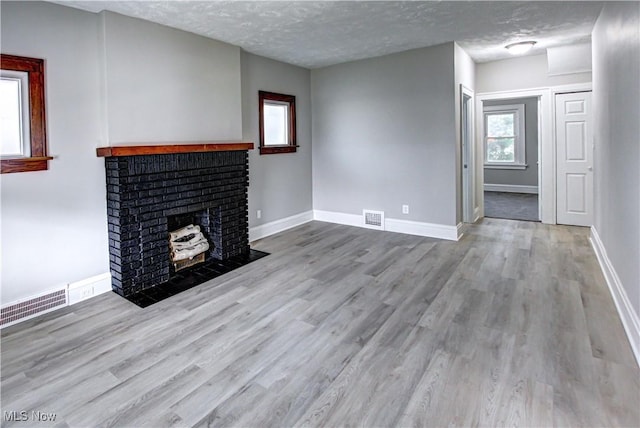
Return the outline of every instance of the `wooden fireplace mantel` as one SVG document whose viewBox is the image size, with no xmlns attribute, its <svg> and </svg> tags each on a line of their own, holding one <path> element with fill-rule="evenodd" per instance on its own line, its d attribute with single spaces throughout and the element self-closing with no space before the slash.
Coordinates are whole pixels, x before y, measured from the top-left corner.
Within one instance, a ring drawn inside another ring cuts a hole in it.
<svg viewBox="0 0 640 428">
<path fill-rule="evenodd" d="M 158 144 L 150 144 L 143 143 L 140 145 L 117 145 L 97 148 L 97 157 L 103 157 L 135 156 L 140 155 L 169 154 L 203 152 L 236 151 L 252 150 L 255 144 L 251 142 L 224 142 L 214 141 L 212 142 L 182 142 Z"/>
</svg>

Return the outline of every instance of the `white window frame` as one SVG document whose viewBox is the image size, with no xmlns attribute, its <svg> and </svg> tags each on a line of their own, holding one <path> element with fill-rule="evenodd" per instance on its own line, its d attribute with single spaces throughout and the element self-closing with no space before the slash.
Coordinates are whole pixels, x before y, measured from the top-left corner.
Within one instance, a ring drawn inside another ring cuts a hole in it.
<svg viewBox="0 0 640 428">
<path fill-rule="evenodd" d="M 277 142 L 269 141 L 267 133 L 268 122 L 266 112 L 264 117 L 265 125 L 265 137 L 264 146 L 267 147 L 281 146 L 285 146 L 289 144 L 289 111 L 290 103 L 281 101 L 271 100 L 264 100 L 264 107 L 271 106 L 276 107 L 283 108 L 284 114 L 283 122 L 277 125 L 282 126 L 283 132 L 283 139 Z"/>
<path fill-rule="evenodd" d="M 20 151 L 16 153 L 5 153 L 0 150 L 0 156 L 7 158 L 22 158 L 29 157 L 31 153 L 30 118 L 29 99 L 29 88 L 28 73 L 23 71 L 5 70 L 0 70 L 0 79 L 17 82 L 19 91 L 17 103 L 20 111 L 18 124 L 20 136 Z"/>
<path fill-rule="evenodd" d="M 484 148 L 484 167 L 488 169 L 524 169 L 527 167 L 526 162 L 526 149 L 525 126 L 525 108 L 524 104 L 513 104 L 509 105 L 483 106 Z M 514 114 L 514 162 L 492 162 L 487 159 L 488 154 L 487 143 L 488 136 L 487 135 L 488 130 L 487 121 L 489 115 L 496 114 L 503 114 L 510 113 Z"/>
</svg>

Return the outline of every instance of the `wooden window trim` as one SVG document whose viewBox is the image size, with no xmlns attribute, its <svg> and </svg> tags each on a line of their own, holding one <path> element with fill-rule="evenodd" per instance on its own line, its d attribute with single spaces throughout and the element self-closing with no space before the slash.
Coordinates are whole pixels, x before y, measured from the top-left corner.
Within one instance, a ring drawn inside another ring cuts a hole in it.
<svg viewBox="0 0 640 428">
<path fill-rule="evenodd" d="M 259 150 L 261 155 L 266 154 L 270 154 L 293 153 L 297 151 L 296 122 L 295 96 L 264 91 L 259 91 L 259 127 L 260 139 Z M 289 140 L 287 145 L 277 146 L 265 146 L 264 127 L 264 100 L 269 101 L 276 101 L 288 103 L 289 107 L 288 117 L 289 119 L 289 130 L 288 134 Z"/>
<path fill-rule="evenodd" d="M 28 72 L 29 91 L 30 145 L 31 152 L 29 157 L 19 158 L 0 158 L 0 174 L 9 173 L 35 171 L 48 170 L 48 161 L 54 158 L 47 156 L 46 143 L 46 132 L 44 60 L 12 55 L 0 54 L 0 69 L 5 70 Z"/>
</svg>

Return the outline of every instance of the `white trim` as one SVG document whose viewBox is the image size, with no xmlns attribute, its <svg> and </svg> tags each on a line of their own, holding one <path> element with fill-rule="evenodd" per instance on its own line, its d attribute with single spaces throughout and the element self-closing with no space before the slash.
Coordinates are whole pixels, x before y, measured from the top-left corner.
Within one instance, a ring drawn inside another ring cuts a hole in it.
<svg viewBox="0 0 640 428">
<path fill-rule="evenodd" d="M 339 224 L 358 227 L 364 227 L 363 221 L 363 217 L 360 215 L 326 211 L 318 210 L 313 210 L 313 219 L 319 221 Z"/>
<path fill-rule="evenodd" d="M 588 73 L 592 73 L 592 69 L 590 68 L 586 68 L 582 69 L 577 69 L 572 71 L 560 72 L 547 72 L 547 76 L 551 77 L 560 76 L 564 76 L 578 74 Z"/>
<path fill-rule="evenodd" d="M 95 296 L 108 292 L 112 290 L 111 283 L 111 274 L 108 272 L 88 278 L 72 283 L 68 284 L 68 304 L 72 305 L 88 299 Z"/>
<path fill-rule="evenodd" d="M 487 106 L 483 106 L 484 152 L 484 159 L 485 167 L 492 167 L 503 168 L 507 167 L 523 169 L 527 167 L 525 163 L 526 151 L 525 112 L 525 105 L 521 103 L 516 104 L 506 104 Z M 487 125 L 488 117 L 500 113 L 513 114 L 514 120 L 514 134 L 508 138 L 514 138 L 514 162 L 492 162 L 487 159 L 487 141 L 489 137 L 487 134 Z"/>
<path fill-rule="evenodd" d="M 473 222 L 473 213 L 477 207 L 477 188 L 475 184 L 476 177 L 475 170 L 476 166 L 475 161 L 475 98 L 474 91 L 468 88 L 464 85 L 460 83 L 460 139 L 461 155 L 460 157 L 462 173 L 462 195 L 463 201 L 462 205 L 464 222 Z M 467 115 L 464 117 L 465 109 L 466 104 Z M 466 97 L 469 101 L 464 101 Z M 466 130 L 464 126 L 466 122 Z"/>
<path fill-rule="evenodd" d="M 484 184 L 484 191 L 507 192 L 513 193 L 517 193 L 538 194 L 538 186 L 520 185 L 493 184 Z"/>
<path fill-rule="evenodd" d="M 263 115 L 262 119 L 264 124 L 264 147 L 268 147 L 289 146 L 289 115 L 290 103 L 276 100 L 264 99 L 263 102 Z M 268 140 L 272 135 L 266 131 L 272 129 L 271 125 L 272 121 L 270 115 L 266 114 L 266 106 L 281 108 L 284 110 L 283 119 L 282 123 L 277 123 L 278 128 L 282 127 L 282 139 L 275 141 Z M 269 118 L 269 125 L 265 124 Z"/>
<path fill-rule="evenodd" d="M 481 218 L 480 213 L 480 209 L 479 207 L 475 207 L 474 209 L 473 216 L 473 223 L 476 223 Z"/>
<path fill-rule="evenodd" d="M 640 366 L 640 320 L 631 303 L 613 265 L 609 259 L 605 248 L 596 229 L 592 225 L 590 240 L 612 296 L 626 333 L 637 362 Z"/>
<path fill-rule="evenodd" d="M 385 218 L 385 231 L 390 232 L 403 233 L 407 234 L 448 240 L 457 241 L 461 235 L 462 226 L 453 226 L 397 219 Z M 364 228 L 363 218 L 359 215 L 318 210 L 314 210 L 314 220 Z"/>
<path fill-rule="evenodd" d="M 106 293 L 113 290 L 111 280 L 111 274 L 106 272 L 105 276 L 108 276 L 108 280 L 102 281 L 98 283 L 94 283 L 94 295 L 97 295 Z"/>
<path fill-rule="evenodd" d="M 458 240 L 458 230 L 457 226 L 453 226 L 405 220 L 397 219 L 387 218 L 385 224 L 386 231 L 441 239 L 456 241 Z"/>
<path fill-rule="evenodd" d="M 592 82 L 584 82 L 586 83 L 581 83 L 562 85 L 553 86 L 550 88 L 553 94 L 554 95 L 562 93 L 583 92 L 592 91 Z"/>
<path fill-rule="evenodd" d="M 581 83 L 578 83 L 545 87 L 536 87 L 524 88 L 516 90 L 507 90 L 486 92 L 477 94 L 479 96 L 487 96 L 491 99 L 506 99 L 523 98 L 536 97 L 538 93 L 550 90 L 554 92 L 573 92 L 588 91 L 592 90 L 592 82 L 585 82 Z M 524 94 L 522 95 L 512 96 L 515 94 Z"/>
<path fill-rule="evenodd" d="M 18 86 L 18 108 L 20 112 L 18 119 L 19 123 L 20 149 L 20 153 L 5 153 L 6 158 L 19 158 L 31 156 L 30 116 L 30 101 L 29 71 L 5 70 L 0 70 L 0 75 L 2 79 L 17 82 Z"/>
<path fill-rule="evenodd" d="M 314 219 L 313 211 L 310 210 L 305 212 L 267 223 L 249 228 L 249 241 L 252 242 L 266 237 L 298 226 L 311 221 Z"/>
</svg>

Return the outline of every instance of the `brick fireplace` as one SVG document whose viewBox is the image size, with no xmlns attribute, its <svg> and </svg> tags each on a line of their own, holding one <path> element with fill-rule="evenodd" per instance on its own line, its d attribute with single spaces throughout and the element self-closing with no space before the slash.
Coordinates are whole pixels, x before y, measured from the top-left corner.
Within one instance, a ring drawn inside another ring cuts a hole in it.
<svg viewBox="0 0 640 428">
<path fill-rule="evenodd" d="M 113 290 L 122 296 L 128 297 L 167 282 L 176 274 L 170 259 L 168 243 L 168 232 L 190 224 L 198 225 L 209 243 L 209 249 L 205 254 L 205 261 L 224 260 L 249 254 L 247 193 L 248 183 L 248 150 L 253 148 L 253 143 L 236 143 L 230 144 L 210 143 L 155 146 L 125 146 L 100 148 L 97 155 L 105 157 L 110 266 Z"/>
</svg>

